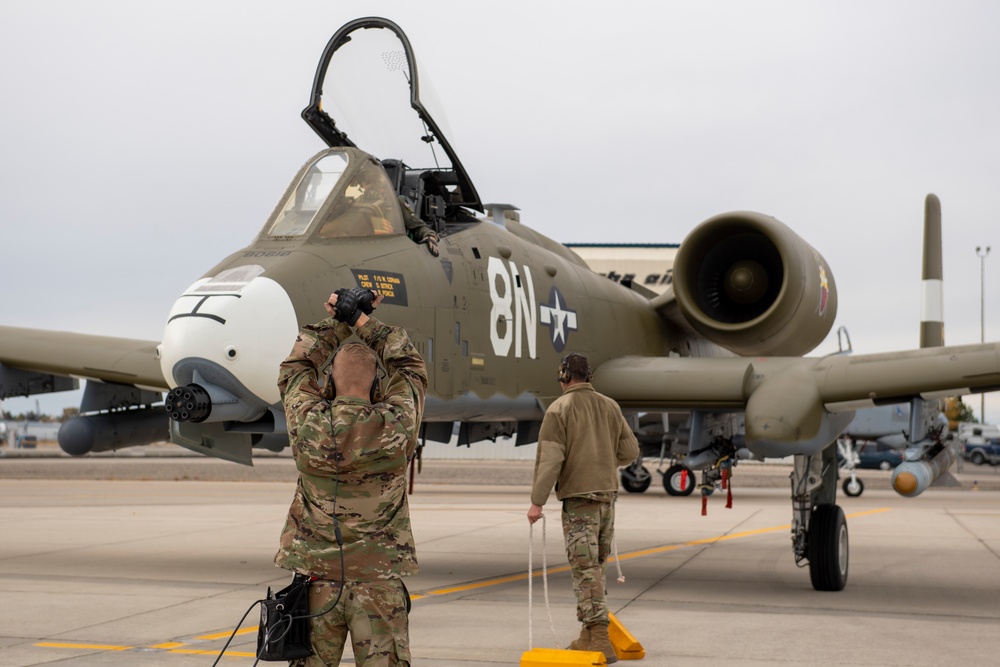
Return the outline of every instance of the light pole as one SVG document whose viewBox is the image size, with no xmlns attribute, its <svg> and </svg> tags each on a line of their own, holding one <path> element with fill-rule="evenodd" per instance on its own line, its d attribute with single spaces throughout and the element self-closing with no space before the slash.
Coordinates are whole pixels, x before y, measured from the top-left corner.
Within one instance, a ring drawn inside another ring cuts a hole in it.
<svg viewBox="0 0 1000 667">
<path fill-rule="evenodd" d="M 985 246 L 985 252 L 980 246 L 976 246 L 976 253 L 981 261 L 981 343 L 985 343 L 985 260 L 991 250 L 990 246 Z M 985 412 L 985 394 L 981 392 L 981 422 L 986 425 Z"/>
</svg>

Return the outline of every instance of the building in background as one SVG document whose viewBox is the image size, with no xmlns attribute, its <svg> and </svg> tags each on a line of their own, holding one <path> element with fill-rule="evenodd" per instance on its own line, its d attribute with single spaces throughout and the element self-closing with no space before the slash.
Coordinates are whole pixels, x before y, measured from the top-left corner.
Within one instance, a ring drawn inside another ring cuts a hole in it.
<svg viewBox="0 0 1000 667">
<path fill-rule="evenodd" d="M 565 244 L 584 260 L 592 270 L 618 282 L 630 281 L 648 288 L 658 293 L 662 293 L 672 284 L 674 259 L 680 244 Z"/>
</svg>

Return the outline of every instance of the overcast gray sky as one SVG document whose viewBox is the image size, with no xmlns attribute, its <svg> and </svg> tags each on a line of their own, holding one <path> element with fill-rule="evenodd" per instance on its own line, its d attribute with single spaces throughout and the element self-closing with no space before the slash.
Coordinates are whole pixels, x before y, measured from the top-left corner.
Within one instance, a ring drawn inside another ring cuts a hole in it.
<svg viewBox="0 0 1000 667">
<path fill-rule="evenodd" d="M 918 347 L 923 200 L 928 191 L 940 196 L 943 210 L 946 342 L 955 344 L 980 341 L 980 245 L 995 247 L 986 264 L 986 339 L 1000 338 L 1000 51 L 1000 3 L 954 0 L 947 2 L 614 2 L 597 7 L 545 2 L 215 1 L 6 1 L 0 4 L 0 173 L 2 324 L 159 340 L 169 307 L 179 293 L 226 255 L 246 245 L 258 231 L 297 168 L 324 144 L 300 118 L 323 46 L 338 27 L 357 16 L 384 15 L 404 28 L 449 117 L 453 144 L 484 200 L 519 205 L 524 223 L 561 242 L 680 242 L 694 225 L 719 212 L 747 209 L 768 213 L 788 224 L 829 261 L 841 302 L 836 324 L 847 326 L 858 353 Z M 1000 400 L 987 400 L 987 419 L 1000 421 Z M 33 400 L 4 402 L 14 412 L 35 407 Z M 829 339 L 816 354 L 836 348 Z"/>
</svg>

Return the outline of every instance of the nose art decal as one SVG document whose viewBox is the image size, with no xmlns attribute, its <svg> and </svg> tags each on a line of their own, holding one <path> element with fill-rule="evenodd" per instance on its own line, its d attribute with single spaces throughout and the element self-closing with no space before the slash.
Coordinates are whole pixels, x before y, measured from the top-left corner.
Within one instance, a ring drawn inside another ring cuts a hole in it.
<svg viewBox="0 0 1000 667">
<path fill-rule="evenodd" d="M 236 293 L 258 276 L 264 272 L 264 267 L 257 265 L 245 265 L 223 271 L 216 276 L 203 283 L 189 293 L 182 295 L 182 298 L 197 298 L 201 296 L 190 312 L 176 314 L 169 318 L 168 322 L 179 318 L 192 317 L 201 317 L 216 321 L 224 325 L 227 320 L 216 314 L 201 312 L 202 307 L 210 298 L 215 297 L 242 298 L 240 294 Z"/>
<path fill-rule="evenodd" d="M 169 322 L 179 318 L 190 317 L 202 317 L 214 320 L 224 325 L 227 320 L 215 314 L 198 312 L 202 305 L 211 297 L 231 297 L 240 298 L 239 294 L 217 294 L 215 295 L 208 295 L 201 298 L 189 313 L 181 313 L 173 316 L 167 321 Z M 186 296 L 194 296 L 192 295 L 183 295 Z"/>
</svg>

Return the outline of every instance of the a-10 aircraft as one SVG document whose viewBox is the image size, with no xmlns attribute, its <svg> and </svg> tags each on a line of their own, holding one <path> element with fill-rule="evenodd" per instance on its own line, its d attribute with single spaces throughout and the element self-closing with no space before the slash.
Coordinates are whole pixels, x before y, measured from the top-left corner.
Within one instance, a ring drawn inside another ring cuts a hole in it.
<svg viewBox="0 0 1000 667">
<path fill-rule="evenodd" d="M 406 328 L 428 364 L 430 379 L 423 436 L 447 442 L 457 421 L 463 443 L 514 431 L 520 444 L 534 442 L 546 406 L 560 394 L 555 368 L 570 350 L 586 355 L 596 369 L 594 387 L 618 401 L 626 414 L 689 410 L 689 464 L 700 470 L 708 488 L 734 463 L 733 438 L 744 423 L 745 447 L 758 458 L 796 455 L 792 483 L 794 556 L 808 563 L 814 588 L 840 591 L 848 579 L 848 533 L 843 511 L 836 504 L 835 440 L 860 407 L 911 402 L 911 441 L 925 443 L 925 453 L 906 483 L 923 488 L 940 456 L 924 401 L 1000 387 L 1000 345 L 986 344 L 867 355 L 804 358 L 831 330 L 838 304 L 833 272 L 819 253 L 779 220 L 756 212 L 721 213 L 698 226 L 684 238 L 675 261 L 673 287 L 659 296 L 636 284 L 618 284 L 591 271 L 573 251 L 520 224 L 513 206 L 484 204 L 430 108 L 409 42 L 400 28 L 384 18 L 351 21 L 334 34 L 321 57 L 309 105 L 301 114 L 329 146 L 303 165 L 252 244 L 228 256 L 192 284 L 173 304 L 160 342 L 0 327 L 0 398 L 76 388 L 77 378 L 87 379 L 80 416 L 63 424 L 61 446 L 75 455 L 169 439 L 204 454 L 250 465 L 253 446 L 279 450 L 287 445 L 285 420 L 277 389 L 277 370 L 301 325 L 323 319 L 325 299 L 337 287 L 360 285 L 385 295 L 378 317 Z M 399 199 L 369 196 L 368 188 L 395 191 L 440 235 L 439 257 L 407 237 Z M 169 389 L 168 411 L 158 404 Z"/>
</svg>

